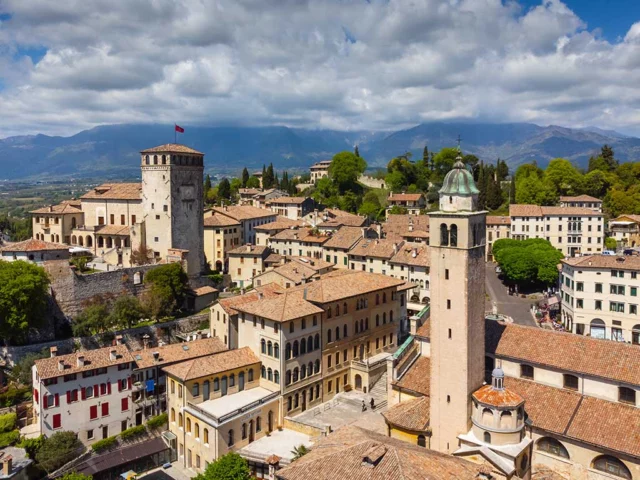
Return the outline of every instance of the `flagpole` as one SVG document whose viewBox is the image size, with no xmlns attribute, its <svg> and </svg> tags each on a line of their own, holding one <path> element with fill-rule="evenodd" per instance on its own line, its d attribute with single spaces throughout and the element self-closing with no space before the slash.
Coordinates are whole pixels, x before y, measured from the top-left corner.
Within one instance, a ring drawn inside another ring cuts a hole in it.
<svg viewBox="0 0 640 480">
<path fill-rule="evenodd" d="M 177 144 L 177 132 L 176 125 L 174 122 L 174 144 Z"/>
</svg>

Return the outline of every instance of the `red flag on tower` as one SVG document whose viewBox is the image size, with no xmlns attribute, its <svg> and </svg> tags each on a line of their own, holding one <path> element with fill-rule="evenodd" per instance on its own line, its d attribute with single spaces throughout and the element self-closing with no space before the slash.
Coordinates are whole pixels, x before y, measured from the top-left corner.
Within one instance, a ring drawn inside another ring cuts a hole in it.
<svg viewBox="0 0 640 480">
<path fill-rule="evenodd" d="M 176 124 L 175 125 L 175 132 L 184 133 L 184 128 L 181 127 Z"/>
</svg>

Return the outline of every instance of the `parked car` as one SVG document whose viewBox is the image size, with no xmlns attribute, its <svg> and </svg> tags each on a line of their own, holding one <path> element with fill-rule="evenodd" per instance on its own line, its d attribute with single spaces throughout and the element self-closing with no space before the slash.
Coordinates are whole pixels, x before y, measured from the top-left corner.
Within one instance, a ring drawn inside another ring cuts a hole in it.
<svg viewBox="0 0 640 480">
<path fill-rule="evenodd" d="M 637 250 L 631 249 L 625 249 L 623 252 L 624 255 L 639 255 L 639 253 Z"/>
<path fill-rule="evenodd" d="M 501 274 L 502 272 L 501 268 L 498 266 L 496 266 L 495 270 L 496 274 Z"/>
<path fill-rule="evenodd" d="M 602 255 L 615 256 L 617 252 L 609 250 L 604 250 L 602 253 Z"/>
</svg>

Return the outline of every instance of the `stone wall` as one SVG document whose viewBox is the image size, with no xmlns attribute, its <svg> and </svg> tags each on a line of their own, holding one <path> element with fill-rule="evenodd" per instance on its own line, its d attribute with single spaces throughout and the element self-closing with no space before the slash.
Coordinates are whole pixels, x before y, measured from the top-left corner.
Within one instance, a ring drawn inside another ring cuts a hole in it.
<svg viewBox="0 0 640 480">
<path fill-rule="evenodd" d="M 122 335 L 124 343 L 132 350 L 142 350 L 142 338 L 146 333 L 150 338 L 150 345 L 155 346 L 160 341 L 167 343 L 174 343 L 178 341 L 177 334 L 190 332 L 196 330 L 201 323 L 209 320 L 209 313 L 198 314 L 172 321 L 108 333 L 103 335 L 97 335 L 89 337 L 78 337 L 21 346 L 0 346 L 0 356 L 6 361 L 7 365 L 12 366 L 28 353 L 38 353 L 53 346 L 57 346 L 59 355 L 70 353 L 77 350 L 90 350 L 111 345 L 115 335 Z"/>
<path fill-rule="evenodd" d="M 98 295 L 130 295 L 139 296 L 149 287 L 144 284 L 144 276 L 149 271 L 159 266 L 157 265 L 149 265 L 138 267 L 133 267 L 107 272 L 102 272 L 85 275 L 78 274 L 69 267 L 68 261 L 50 261 L 43 264 L 51 279 L 51 287 L 52 295 L 61 315 L 68 317 L 74 317 L 82 311 L 87 301 Z"/>
<path fill-rule="evenodd" d="M 370 188 L 382 189 L 386 189 L 386 184 L 384 179 L 377 179 L 371 176 L 361 175 L 357 181 L 362 184 Z"/>
</svg>

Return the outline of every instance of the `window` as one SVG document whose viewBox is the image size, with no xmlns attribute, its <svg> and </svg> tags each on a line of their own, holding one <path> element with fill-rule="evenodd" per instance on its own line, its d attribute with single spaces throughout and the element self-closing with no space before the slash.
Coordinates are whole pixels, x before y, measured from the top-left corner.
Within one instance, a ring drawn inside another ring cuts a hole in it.
<svg viewBox="0 0 640 480">
<path fill-rule="evenodd" d="M 610 288 L 610 293 L 613 294 L 621 295 L 625 295 L 625 287 L 620 285 L 611 285 Z"/>
<path fill-rule="evenodd" d="M 101 412 L 103 417 L 109 415 L 109 403 L 107 402 L 105 402 L 101 404 Z"/>
<path fill-rule="evenodd" d="M 595 286 L 595 292 L 598 293 L 602 293 L 603 291 L 603 287 L 602 283 L 596 283 Z"/>
<path fill-rule="evenodd" d="M 490 444 L 491 444 L 491 434 L 488 432 L 484 432 L 484 434 L 483 439 L 485 443 Z"/>
<path fill-rule="evenodd" d="M 193 384 L 192 389 L 192 396 L 195 397 L 199 396 L 200 392 L 199 391 L 199 383 L 197 382 Z"/>
<path fill-rule="evenodd" d="M 232 428 L 228 433 L 228 446 L 231 447 L 234 443 L 234 432 Z"/>
<path fill-rule="evenodd" d="M 630 303 L 629 308 L 629 313 L 635 315 L 637 315 L 637 305 L 631 305 Z"/>
<path fill-rule="evenodd" d="M 447 299 L 447 309 L 451 309 L 451 300 L 449 299 Z"/>
<path fill-rule="evenodd" d="M 443 222 L 440 226 L 440 242 L 441 246 L 448 246 L 449 240 L 449 234 L 446 223 L 445 225 Z"/>
<path fill-rule="evenodd" d="M 630 295 L 633 296 L 637 296 L 637 287 L 630 287 Z"/>
<path fill-rule="evenodd" d="M 121 409 L 123 412 L 129 410 L 128 397 L 126 397 L 121 399 Z M 174 414 L 175 416 L 175 411 Z"/>
<path fill-rule="evenodd" d="M 604 455 L 595 459 L 593 463 L 593 468 L 611 475 L 625 479 L 631 480 L 632 478 L 631 474 L 628 468 L 618 459 L 614 457 L 606 455 Z"/>
<path fill-rule="evenodd" d="M 636 403 L 636 391 L 630 388 L 624 387 L 619 387 L 619 402 L 627 403 L 635 405 Z"/>
<path fill-rule="evenodd" d="M 54 414 L 53 417 L 53 428 L 56 429 L 61 428 L 61 414 Z"/>
<path fill-rule="evenodd" d="M 584 286 L 583 282 L 577 282 L 576 285 L 576 290 L 579 291 L 584 291 Z"/>
<path fill-rule="evenodd" d="M 530 365 L 525 364 L 521 364 L 520 369 L 520 375 L 522 378 L 533 379 L 534 377 L 534 367 Z"/>
<path fill-rule="evenodd" d="M 595 310 L 602 310 L 602 301 L 600 300 L 595 300 Z"/>
<path fill-rule="evenodd" d="M 426 448 L 426 439 L 424 435 L 419 435 L 417 439 L 417 445 L 421 447 Z"/>
<path fill-rule="evenodd" d="M 576 308 L 582 309 L 583 307 L 583 299 L 576 299 Z"/>
<path fill-rule="evenodd" d="M 92 428 L 91 430 L 87 430 L 87 439 L 90 440 L 94 438 L 94 431 Z"/>
<path fill-rule="evenodd" d="M 97 404 L 92 406 L 90 406 L 90 420 L 96 419 L 98 416 Z"/>
<path fill-rule="evenodd" d="M 445 279 L 448 280 L 449 278 L 449 270 L 447 269 L 445 269 Z"/>
<path fill-rule="evenodd" d="M 570 389 L 573 390 L 578 390 L 579 381 L 577 376 L 572 375 L 568 374 L 564 374 L 563 377 L 563 384 L 564 388 Z"/>
<path fill-rule="evenodd" d="M 538 441 L 537 446 L 537 450 L 541 451 L 560 457 L 564 458 L 569 459 L 569 455 L 567 449 L 557 440 L 553 438 L 549 437 L 543 437 Z"/>
<path fill-rule="evenodd" d="M 457 247 L 457 225 L 453 224 L 455 225 L 451 225 L 450 230 L 450 246 L 455 247 Z"/>
<path fill-rule="evenodd" d="M 624 303 L 618 302 L 609 302 L 610 304 L 610 311 L 614 312 L 623 313 L 624 313 Z"/>
</svg>

